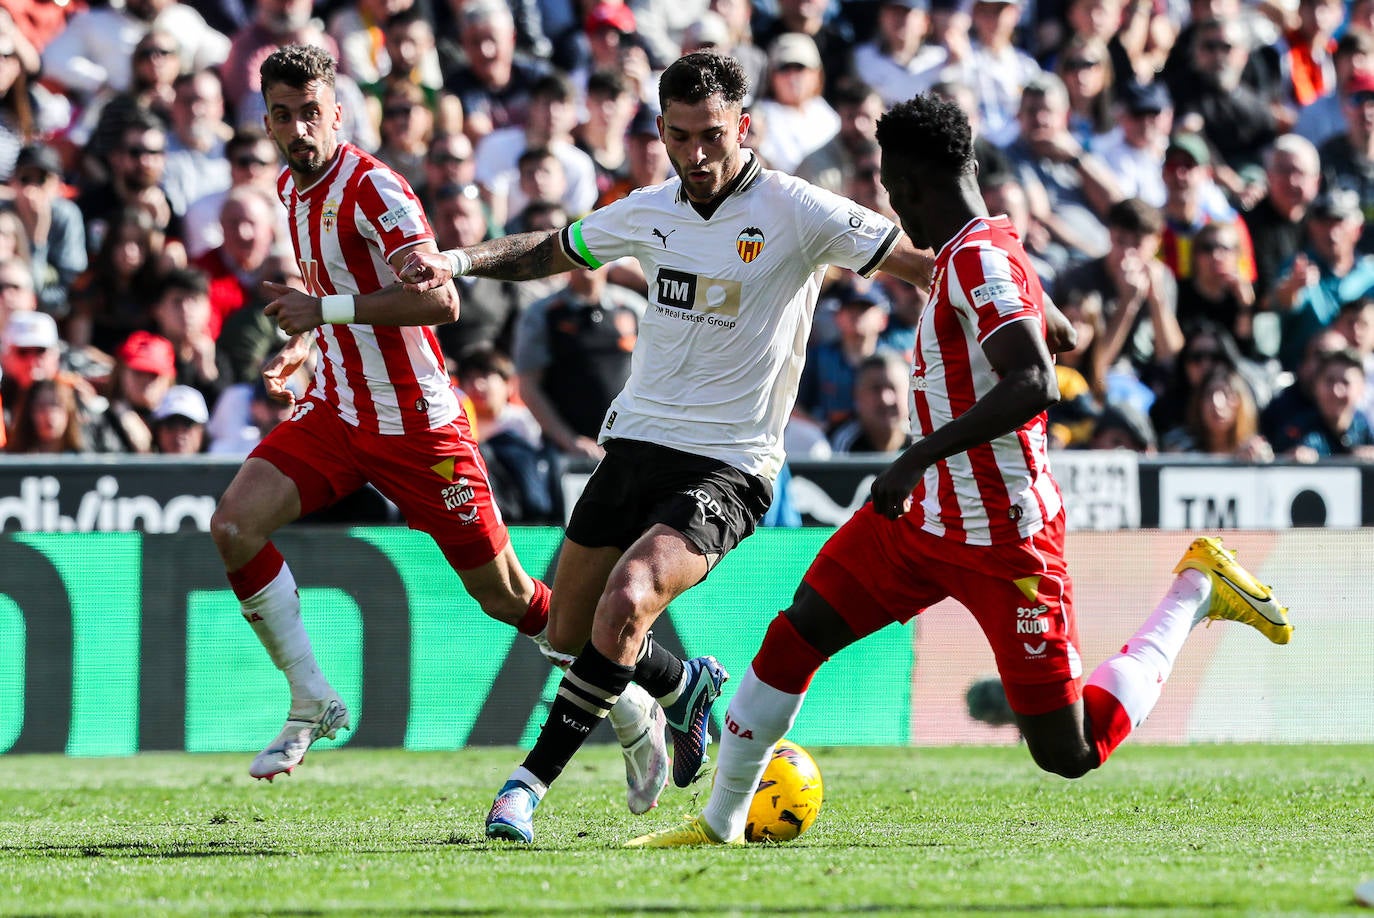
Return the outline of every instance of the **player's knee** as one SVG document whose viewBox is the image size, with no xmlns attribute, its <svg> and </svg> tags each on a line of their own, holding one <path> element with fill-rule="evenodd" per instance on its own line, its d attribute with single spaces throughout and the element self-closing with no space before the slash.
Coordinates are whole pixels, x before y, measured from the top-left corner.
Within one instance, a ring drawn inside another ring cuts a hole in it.
<svg viewBox="0 0 1374 918">
<path fill-rule="evenodd" d="M 211 536 L 221 556 L 227 560 L 239 553 L 245 540 L 243 520 L 232 505 L 221 501 L 213 513 L 210 522 L 210 530 Z"/>
<path fill-rule="evenodd" d="M 1072 780 L 1083 776 L 1096 767 L 1097 763 L 1090 751 L 1067 748 L 1051 749 L 1041 749 L 1031 748 L 1032 758 L 1042 770 Z"/>
</svg>

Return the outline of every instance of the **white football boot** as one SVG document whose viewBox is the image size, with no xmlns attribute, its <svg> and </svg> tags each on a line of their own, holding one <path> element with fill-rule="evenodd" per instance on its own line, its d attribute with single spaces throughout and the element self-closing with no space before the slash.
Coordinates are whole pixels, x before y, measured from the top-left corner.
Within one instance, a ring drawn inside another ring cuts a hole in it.
<svg viewBox="0 0 1374 918">
<path fill-rule="evenodd" d="M 277 774 L 289 774 L 301 763 L 312 744 L 320 738 L 335 738 L 338 729 L 350 729 L 350 714 L 341 699 L 335 696 L 323 700 L 314 715 L 302 716 L 294 711 L 288 717 L 283 729 L 273 742 L 255 757 L 250 767 L 250 776 L 271 781 Z"/>
<path fill-rule="evenodd" d="M 653 697 L 635 683 L 631 683 L 620 696 L 609 717 L 621 742 L 626 771 L 628 808 L 635 815 L 643 814 L 655 807 L 667 783 L 670 767 L 665 735 L 666 719 L 662 709 Z"/>
</svg>

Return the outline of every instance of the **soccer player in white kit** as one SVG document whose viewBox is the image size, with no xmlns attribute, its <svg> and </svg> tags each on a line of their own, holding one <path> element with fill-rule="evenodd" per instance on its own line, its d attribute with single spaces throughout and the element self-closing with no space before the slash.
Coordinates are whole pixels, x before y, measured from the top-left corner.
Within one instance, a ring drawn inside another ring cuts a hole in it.
<svg viewBox="0 0 1374 918">
<path fill-rule="evenodd" d="M 275 297 L 264 311 L 293 337 L 263 371 L 269 394 L 293 401 L 285 383 L 317 346 L 321 356 L 310 389 L 290 419 L 273 429 L 252 452 L 220 501 L 212 520 L 212 534 L 246 618 L 291 687 L 291 705 L 283 732 L 253 760 L 249 773 L 259 779 L 293 771 L 314 741 L 350 725 L 348 709 L 319 668 L 303 624 L 294 578 L 269 537 L 281 526 L 336 501 L 369 481 L 396 504 L 411 527 L 430 534 L 483 612 L 533 638 L 554 662 L 568 662 L 547 648 L 546 629 L 550 590 L 523 570 L 490 491 L 486 470 L 450 382 L 432 325 L 457 320 L 460 301 L 448 282 L 423 293 L 398 282 L 396 272 L 409 252 L 437 250 L 428 222 L 408 182 L 374 157 L 336 138 L 342 115 L 334 94 L 334 60 L 319 47 L 297 45 L 276 50 L 261 65 L 266 127 L 287 161 L 276 188 L 289 213 L 292 243 L 308 292 L 273 283 L 264 284 Z M 613 721 L 626 753 L 629 808 L 638 814 L 652 808 L 668 778 L 662 712 L 641 690 L 626 697 Z"/>
<path fill-rule="evenodd" d="M 1083 679 L 1071 585 L 1064 558 L 1064 508 L 1047 459 L 1044 409 L 1059 397 L 1047 341 L 1046 307 L 1038 278 L 1007 217 L 989 217 L 979 189 L 969 124 L 958 104 L 923 95 L 894 108 L 879 121 L 883 181 L 905 228 L 917 243 L 938 246 L 930 298 L 919 321 L 913 371 L 913 421 L 920 438 L 874 480 L 871 499 L 826 542 L 788 608 L 775 618 L 728 708 L 713 788 L 704 811 L 682 826 L 635 838 L 629 846 L 669 847 L 742 843 L 749 807 L 775 745 L 795 722 L 813 675 L 835 652 L 894 622 L 904 622 L 949 596 L 970 610 L 992 646 L 1007 698 L 1034 762 L 1046 771 L 1074 779 L 1099 766 L 1151 711 L 1192 628 L 1206 618 L 1249 623 L 1276 644 L 1288 643 L 1292 628 L 1269 588 L 1261 584 L 1214 538 L 1195 539 L 1176 567 L 1171 590 L 1120 650 Z"/>
<path fill-rule="evenodd" d="M 684 788 L 697 777 L 705 760 L 710 707 L 728 675 L 711 656 L 682 661 L 653 640 L 649 628 L 671 600 L 706 577 L 721 557 L 750 534 L 771 503 L 773 481 L 783 462 L 782 432 L 796 396 L 814 309 L 827 265 L 836 264 L 868 276 L 881 269 L 923 286 L 929 284 L 930 256 L 915 249 L 890 219 L 787 174 L 765 169 L 743 144 L 751 121 L 741 106 L 748 80 L 733 58 L 700 51 L 680 58 L 661 75 L 659 131 L 678 176 L 662 185 L 641 189 L 555 233 L 521 234 L 438 255 L 417 252 L 407 259 L 401 277 L 423 289 L 461 272 L 519 281 L 632 256 L 638 259 L 650 284 L 649 307 L 641 324 L 629 380 L 606 414 L 599 439 L 607 452 L 572 512 L 555 577 L 548 635 L 556 648 L 579 655 L 563 681 L 536 746 L 500 791 L 486 820 L 489 837 L 531 842 L 534 808 L 582 742 L 633 679 L 663 704 L 674 741 L 673 781 Z"/>
</svg>

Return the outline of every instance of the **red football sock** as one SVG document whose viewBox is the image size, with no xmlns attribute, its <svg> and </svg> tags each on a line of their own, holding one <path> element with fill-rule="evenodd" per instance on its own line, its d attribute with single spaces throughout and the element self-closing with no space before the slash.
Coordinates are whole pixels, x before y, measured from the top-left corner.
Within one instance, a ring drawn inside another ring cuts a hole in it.
<svg viewBox="0 0 1374 918">
<path fill-rule="evenodd" d="M 241 600 L 246 600 L 260 592 L 276 578 L 284 563 L 284 559 L 272 543 L 268 542 L 251 560 L 237 570 L 227 573 L 228 580 L 237 597 Z"/>
<path fill-rule="evenodd" d="M 755 674 L 765 684 L 788 694 L 800 695 L 805 693 L 815 673 L 828 658 L 822 655 L 800 635 L 787 617 L 780 614 L 770 624 L 762 644 L 752 663 Z"/>
<path fill-rule="evenodd" d="M 1133 730 L 1130 716 L 1117 698 L 1101 687 L 1090 684 L 1083 688 L 1083 700 L 1092 735 L 1092 740 L 1098 752 L 1099 764 L 1104 763 L 1112 752 Z"/>
</svg>

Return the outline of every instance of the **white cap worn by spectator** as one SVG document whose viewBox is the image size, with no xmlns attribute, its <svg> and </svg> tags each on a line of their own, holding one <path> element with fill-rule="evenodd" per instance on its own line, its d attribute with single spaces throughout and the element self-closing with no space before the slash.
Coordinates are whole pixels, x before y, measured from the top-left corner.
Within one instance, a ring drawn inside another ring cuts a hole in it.
<svg viewBox="0 0 1374 918">
<path fill-rule="evenodd" d="M 14 312 L 0 335 L 0 339 L 6 346 L 18 348 L 56 348 L 61 345 L 56 321 L 46 313 L 35 311 Z"/>
<path fill-rule="evenodd" d="M 209 419 L 209 412 L 205 399 L 199 390 L 189 386 L 177 385 L 170 389 L 154 411 L 152 416 L 154 421 L 160 421 L 172 417 L 182 417 L 198 424 L 206 424 Z"/>
</svg>

